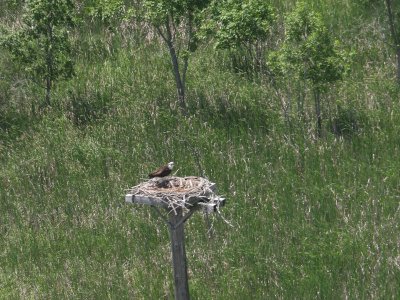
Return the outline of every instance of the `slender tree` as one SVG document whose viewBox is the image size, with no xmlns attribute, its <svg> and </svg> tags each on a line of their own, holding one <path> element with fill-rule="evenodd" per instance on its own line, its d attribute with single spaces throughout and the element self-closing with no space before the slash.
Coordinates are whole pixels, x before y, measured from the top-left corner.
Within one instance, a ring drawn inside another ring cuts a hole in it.
<svg viewBox="0 0 400 300">
<path fill-rule="evenodd" d="M 72 0 L 27 0 L 26 5 L 22 28 L 16 32 L 10 34 L 1 42 L 8 48 L 12 55 L 14 60 L 20 62 L 25 67 L 25 71 L 37 82 L 45 88 L 45 99 L 43 107 L 51 105 L 51 93 L 54 83 L 60 79 L 67 79 L 73 77 L 73 63 L 71 53 L 71 45 L 69 37 L 69 29 L 74 25 L 72 13 L 73 14 L 74 8 Z"/>
<path fill-rule="evenodd" d="M 334 40 L 323 23 L 320 15 L 312 11 L 303 3 L 299 3 L 291 14 L 286 18 L 286 36 L 282 48 L 271 56 L 273 65 L 285 76 L 295 76 L 311 83 L 314 101 L 317 129 L 317 135 L 320 137 L 322 133 L 322 121 L 321 98 L 328 85 L 342 79 L 347 67 L 346 61 L 347 57 L 345 52 L 339 50 L 338 45 L 339 42 Z"/>
<path fill-rule="evenodd" d="M 186 78 L 189 62 L 189 55 L 197 49 L 198 43 L 198 39 L 196 33 L 199 28 L 202 21 L 201 11 L 210 4 L 211 0 L 177 0 L 173 1 L 167 0 L 144 0 L 144 6 L 147 21 L 153 25 L 159 35 L 165 43 L 169 51 L 178 96 L 179 104 L 183 113 L 187 114 L 187 106 L 185 94 L 186 88 Z"/>
<path fill-rule="evenodd" d="M 221 1 L 214 1 L 213 4 L 211 23 L 208 27 L 214 35 L 215 45 L 216 49 L 226 49 L 234 53 L 239 53 L 239 59 L 246 59 L 243 66 L 246 70 L 249 68 L 256 71 L 261 70 L 264 64 L 263 60 L 265 47 L 266 42 L 271 34 L 271 28 L 275 18 L 275 12 L 267 1 L 259 0 L 223 0 Z M 233 55 L 233 60 L 237 60 L 235 55 Z"/>
</svg>

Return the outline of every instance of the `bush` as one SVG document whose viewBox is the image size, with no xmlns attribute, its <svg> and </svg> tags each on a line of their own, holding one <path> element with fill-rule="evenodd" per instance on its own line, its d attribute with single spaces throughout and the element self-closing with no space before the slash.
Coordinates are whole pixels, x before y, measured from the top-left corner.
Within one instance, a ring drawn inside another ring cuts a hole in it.
<svg viewBox="0 0 400 300">
<path fill-rule="evenodd" d="M 338 106 L 337 115 L 332 119 L 330 123 L 330 127 L 333 133 L 340 136 L 347 136 L 355 134 L 359 132 L 362 126 L 365 121 L 366 116 L 362 113 L 354 108 L 346 108 L 348 107 L 343 108 L 342 106 Z"/>
</svg>

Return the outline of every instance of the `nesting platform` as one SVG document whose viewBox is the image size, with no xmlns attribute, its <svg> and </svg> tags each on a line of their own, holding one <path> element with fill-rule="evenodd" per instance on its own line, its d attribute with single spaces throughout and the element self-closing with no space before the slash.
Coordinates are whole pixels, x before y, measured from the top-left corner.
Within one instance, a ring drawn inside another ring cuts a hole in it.
<svg viewBox="0 0 400 300">
<path fill-rule="evenodd" d="M 221 197 L 216 194 L 216 184 L 204 178 L 191 176 L 187 177 L 182 177 L 168 176 L 170 177 L 155 178 L 145 181 L 131 188 L 125 196 L 126 203 L 134 203 L 148 205 L 156 211 L 168 225 L 170 233 L 175 292 L 175 299 L 180 300 L 185 300 L 189 299 L 189 292 L 187 266 L 185 248 L 184 223 L 193 213 L 199 209 L 206 213 L 213 212 L 219 213 L 219 207 L 225 205 L 225 198 Z M 162 214 L 158 208 L 166 209 Z"/>
<path fill-rule="evenodd" d="M 182 177 L 168 176 L 170 177 L 154 178 L 139 184 L 129 189 L 125 197 L 126 203 L 133 203 L 144 204 L 163 208 L 176 214 L 178 210 L 182 209 L 191 211 L 197 209 L 202 209 L 207 212 L 214 212 L 218 210 L 220 206 L 225 205 L 225 198 L 221 197 L 216 194 L 216 184 L 211 182 L 205 178 L 192 176 Z"/>
</svg>

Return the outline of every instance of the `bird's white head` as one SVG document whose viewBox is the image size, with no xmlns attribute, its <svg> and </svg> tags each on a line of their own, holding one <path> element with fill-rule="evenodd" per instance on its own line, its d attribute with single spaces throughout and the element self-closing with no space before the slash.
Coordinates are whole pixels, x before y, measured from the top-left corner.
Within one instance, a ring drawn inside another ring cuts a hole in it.
<svg viewBox="0 0 400 300">
<path fill-rule="evenodd" d="M 171 171 L 173 169 L 174 163 L 175 162 L 170 162 L 168 163 L 168 167 Z"/>
</svg>

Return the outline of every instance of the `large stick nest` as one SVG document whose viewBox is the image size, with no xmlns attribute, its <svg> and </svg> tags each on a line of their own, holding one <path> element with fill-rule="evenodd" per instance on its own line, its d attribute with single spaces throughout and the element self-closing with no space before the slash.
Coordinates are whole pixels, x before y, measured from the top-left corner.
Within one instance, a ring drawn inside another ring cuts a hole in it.
<svg viewBox="0 0 400 300">
<path fill-rule="evenodd" d="M 215 184 L 204 178 L 192 176 L 186 177 L 182 177 L 168 176 L 170 177 L 156 178 L 151 179 L 133 187 L 128 192 L 136 196 L 141 196 L 153 198 L 156 198 L 165 203 L 167 207 L 175 211 L 175 209 L 180 207 L 185 208 L 189 208 L 194 205 L 200 203 L 211 203 L 215 200 L 220 198 L 215 194 Z"/>
</svg>

